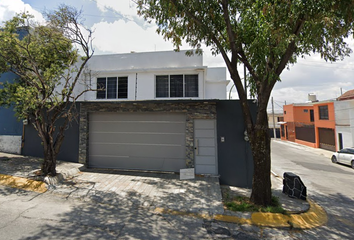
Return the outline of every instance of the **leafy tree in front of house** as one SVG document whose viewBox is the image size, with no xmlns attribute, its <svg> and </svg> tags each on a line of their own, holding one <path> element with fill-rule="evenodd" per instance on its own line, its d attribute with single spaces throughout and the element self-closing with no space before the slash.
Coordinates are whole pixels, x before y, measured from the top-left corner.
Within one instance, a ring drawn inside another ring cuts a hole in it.
<svg viewBox="0 0 354 240">
<path fill-rule="evenodd" d="M 82 81 L 86 64 L 93 54 L 91 45 L 92 41 L 91 31 L 83 27 L 80 23 L 80 12 L 70 6 L 62 5 L 55 11 L 46 14 L 46 23 L 42 24 L 36 23 L 31 15 L 24 13 L 17 15 L 5 23 L 0 32 L 0 73 L 12 72 L 18 76 L 14 83 L 5 83 L 0 92 L 0 106 L 8 106 L 13 105 L 17 116 L 20 120 L 29 119 L 38 133 L 43 145 L 44 159 L 41 169 L 43 175 L 56 175 L 56 159 L 65 136 L 65 131 L 76 116 L 75 107 L 75 102 L 87 89 L 78 93 L 74 90 Z"/>
<path fill-rule="evenodd" d="M 210 47 L 213 54 L 221 54 L 224 60 L 236 87 L 242 107 L 246 129 L 249 137 L 254 163 L 254 173 L 251 200 L 258 205 L 271 205 L 271 191 L 270 170 L 271 164 L 267 114 L 266 110 L 270 96 L 275 84 L 280 81 L 283 70 L 296 62 L 298 58 L 318 52 L 326 61 L 337 61 L 348 55 L 351 51 L 345 39 L 353 34 L 354 0 L 348 0 L 341 1 L 335 0 L 206 0 L 202 1 L 186 0 L 138 0 L 138 13 L 150 21 L 155 21 L 158 27 L 157 32 L 173 42 L 178 49 L 184 40 L 199 52 L 202 42 Z M 238 63 L 243 63 L 248 71 L 248 80 L 252 93 L 256 96 L 258 107 L 257 118 L 252 119 L 250 109 L 240 76 Z"/>
</svg>

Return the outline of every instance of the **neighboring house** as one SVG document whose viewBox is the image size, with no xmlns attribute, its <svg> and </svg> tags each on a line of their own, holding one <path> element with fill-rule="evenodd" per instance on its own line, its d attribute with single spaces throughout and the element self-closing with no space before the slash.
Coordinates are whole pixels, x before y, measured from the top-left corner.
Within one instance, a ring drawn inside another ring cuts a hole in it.
<svg viewBox="0 0 354 240">
<path fill-rule="evenodd" d="M 164 52 L 132 53 L 94 56 L 89 62 L 83 85 L 78 86 L 77 93 L 89 87 L 98 88 L 98 91 L 87 92 L 81 96 L 78 108 L 80 113 L 79 124 L 76 123 L 66 132 L 72 136 L 66 138 L 61 152 L 66 156 L 58 159 L 80 162 L 91 168 L 103 168 L 178 172 L 183 168 L 195 168 L 195 174 L 220 175 L 221 183 L 246 187 L 252 187 L 253 163 L 249 143 L 244 140 L 245 128 L 240 103 L 236 100 L 226 100 L 226 68 L 210 68 L 203 65 L 202 55 L 186 56 L 184 51 L 179 52 L 169 51 Z M 23 151 L 24 155 L 40 155 L 40 143 L 31 140 L 38 137 L 29 125 L 26 129 L 26 141 Z M 250 100 L 252 113 L 256 114 L 256 105 Z"/>
<path fill-rule="evenodd" d="M 283 111 L 276 110 L 275 112 L 274 110 L 274 115 L 272 111 L 268 111 L 268 119 L 269 133 L 271 138 L 274 138 L 274 129 L 275 127 L 276 134 L 276 138 L 280 138 L 280 129 L 281 123 L 285 122 L 284 121 L 284 118 Z"/>
<path fill-rule="evenodd" d="M 14 115 L 14 111 L 13 107 L 5 108 L 0 106 L 0 151 L 9 153 L 20 154 L 21 152 L 21 146 L 23 130 L 23 125 L 22 121 L 18 120 L 16 116 Z M 3 84 L 7 83 L 13 83 L 17 79 L 16 75 L 10 72 L 0 74 L 0 89 L 3 88 Z M 19 29 L 18 32 L 20 39 L 24 37 L 27 32 L 23 29 Z"/>
<path fill-rule="evenodd" d="M 14 114 L 15 114 L 13 107 L 8 108 L 0 107 L 0 151 L 9 153 L 20 154 L 21 152 L 21 142 L 23 126 L 22 125 L 22 121 L 18 121 Z M 7 82 L 12 83 L 16 79 L 16 75 L 11 73 L 5 73 L 0 76 L 0 90 L 3 86 L 3 84 Z"/>
<path fill-rule="evenodd" d="M 285 105 L 283 106 L 284 114 L 284 123 L 281 124 L 281 139 L 295 142 L 301 144 L 316 148 L 321 148 L 333 151 L 337 150 L 336 149 L 335 124 L 334 101 L 322 101 L 320 102 L 316 101 L 306 103 Z"/>
<path fill-rule="evenodd" d="M 341 95 L 334 104 L 335 108 L 336 129 L 337 137 L 337 149 L 339 150 L 345 148 L 354 146 L 354 90 L 350 90 Z"/>
</svg>

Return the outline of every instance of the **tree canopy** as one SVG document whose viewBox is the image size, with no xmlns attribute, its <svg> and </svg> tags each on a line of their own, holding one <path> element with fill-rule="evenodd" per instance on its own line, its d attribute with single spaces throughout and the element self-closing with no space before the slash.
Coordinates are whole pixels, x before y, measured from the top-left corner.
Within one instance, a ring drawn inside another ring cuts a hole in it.
<svg viewBox="0 0 354 240">
<path fill-rule="evenodd" d="M 6 22 L 0 32 L 0 73 L 13 72 L 18 78 L 14 83 L 5 83 L 3 89 L 0 90 L 0 105 L 13 105 L 19 119 L 29 119 L 38 133 L 43 143 L 45 159 L 42 169 L 43 174 L 50 173 L 55 176 L 55 160 L 64 137 L 64 131 L 75 116 L 75 104 L 73 104 L 83 92 L 78 93 L 73 90 L 81 82 L 86 63 L 91 57 L 93 53 L 91 46 L 91 31 L 86 31 L 80 23 L 80 12 L 73 8 L 63 5 L 56 11 L 46 14 L 47 23 L 39 24 L 34 21 L 32 16 L 26 13 L 18 14 L 10 20 Z M 58 119 L 63 119 L 63 123 L 59 124 Z"/>
<path fill-rule="evenodd" d="M 268 132 L 267 106 L 273 88 L 277 81 L 281 81 L 281 74 L 285 68 L 296 62 L 298 58 L 318 52 L 325 61 L 337 61 L 350 54 L 351 50 L 345 40 L 353 34 L 354 0 L 348 0 L 207 0 L 203 1 L 183 0 L 138 0 L 138 13 L 149 21 L 155 21 L 157 25 L 157 32 L 163 35 L 166 40 L 171 40 L 178 50 L 184 40 L 200 54 L 202 43 L 211 48 L 213 54 L 221 54 L 229 71 L 237 90 L 242 107 L 247 132 L 249 136 L 254 162 L 254 173 L 251 200 L 257 204 L 268 205 L 271 201 L 270 166 L 270 140 Z M 239 63 L 243 63 L 248 71 L 247 79 L 251 90 L 257 99 L 258 110 L 256 118 L 252 118 L 246 95 L 239 72 Z"/>
</svg>

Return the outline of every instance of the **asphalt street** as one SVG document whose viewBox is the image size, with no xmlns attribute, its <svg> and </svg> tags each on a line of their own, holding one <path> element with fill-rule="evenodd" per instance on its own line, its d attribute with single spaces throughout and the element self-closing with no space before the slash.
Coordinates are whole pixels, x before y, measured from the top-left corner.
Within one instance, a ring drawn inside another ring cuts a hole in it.
<svg viewBox="0 0 354 240">
<path fill-rule="evenodd" d="M 201 219 L 178 218 L 173 216 L 169 218 L 150 213 L 142 209 L 125 206 L 118 207 L 105 204 L 97 204 L 62 198 L 47 194 L 37 194 L 33 192 L 28 192 L 2 187 L 0 189 L 0 211 L 1 215 L 0 230 L 1 234 L 0 239 L 119 239 L 188 239 L 189 237 L 195 239 L 208 239 L 209 237 Z"/>
<path fill-rule="evenodd" d="M 281 141 L 272 141 L 272 170 L 281 176 L 284 172 L 292 172 L 300 176 L 307 188 L 309 198 L 313 200 L 318 204 L 324 208 L 328 215 L 328 222 L 325 226 L 310 230 L 304 231 L 303 239 L 354 239 L 354 190 L 353 185 L 354 169 L 346 165 L 336 164 L 332 163 L 330 159 L 331 152 L 323 150 L 322 152 L 312 148 L 296 144 L 292 144 Z"/>
<path fill-rule="evenodd" d="M 307 187 L 309 198 L 325 208 L 328 214 L 329 220 L 325 226 L 309 230 L 283 229 L 260 227 L 245 224 L 241 225 L 221 222 L 186 216 L 167 214 L 157 214 L 141 207 L 133 205 L 101 203 L 54 195 L 49 193 L 36 193 L 0 186 L 0 239 L 247 239 L 353 239 L 354 219 L 354 212 L 352 208 L 354 201 L 354 189 L 350 188 L 354 171 L 349 167 L 332 163 L 326 151 L 321 152 L 304 146 L 276 141 L 272 141 L 272 170 L 281 176 L 285 172 L 292 172 L 300 176 Z"/>
</svg>

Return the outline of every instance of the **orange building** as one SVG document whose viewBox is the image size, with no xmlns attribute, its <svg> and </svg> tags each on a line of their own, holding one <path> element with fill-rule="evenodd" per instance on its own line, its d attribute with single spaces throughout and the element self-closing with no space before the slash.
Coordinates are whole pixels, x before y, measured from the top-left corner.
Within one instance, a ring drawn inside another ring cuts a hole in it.
<svg viewBox="0 0 354 240">
<path fill-rule="evenodd" d="M 321 148 L 333 151 L 336 151 L 335 126 L 334 101 L 323 101 L 321 102 L 314 102 L 299 104 L 283 105 L 284 115 L 284 122 L 282 122 L 280 131 L 281 133 L 281 139 L 290 141 L 316 148 Z"/>
</svg>

